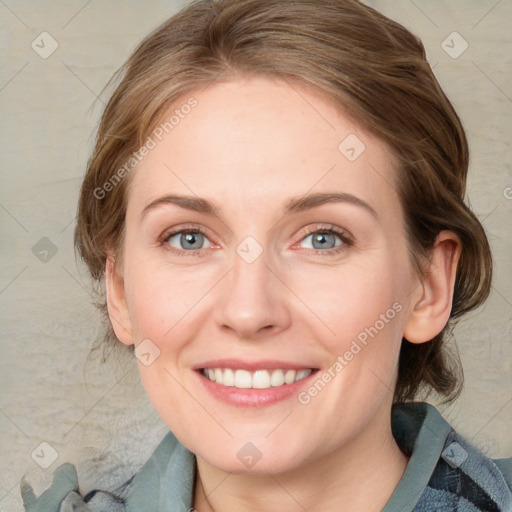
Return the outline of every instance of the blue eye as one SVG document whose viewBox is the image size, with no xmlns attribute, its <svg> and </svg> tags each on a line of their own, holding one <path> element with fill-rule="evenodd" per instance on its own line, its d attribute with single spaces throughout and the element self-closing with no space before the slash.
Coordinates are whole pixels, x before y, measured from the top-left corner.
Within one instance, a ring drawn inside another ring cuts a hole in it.
<svg viewBox="0 0 512 512">
<path fill-rule="evenodd" d="M 195 227 L 194 229 L 186 229 L 167 234 L 163 241 L 163 242 L 177 249 L 188 252 L 196 251 L 208 247 L 203 247 L 204 242 L 209 241 L 205 233 Z"/>
<path fill-rule="evenodd" d="M 177 255 L 185 256 L 198 255 L 204 256 L 208 254 L 204 249 L 212 248 L 213 245 L 206 233 L 200 227 L 188 227 L 165 234 L 161 239 L 161 244 L 168 250 Z M 320 256 L 336 255 L 353 245 L 352 239 L 343 230 L 332 227 L 322 227 L 314 226 L 302 237 L 300 244 L 310 240 L 303 248 L 313 250 L 315 255 Z"/>
<path fill-rule="evenodd" d="M 307 247 L 314 249 L 331 249 L 342 244 L 340 243 L 336 245 L 336 238 L 340 239 L 340 236 L 333 232 L 325 231 L 317 231 L 305 237 L 304 240 L 312 237 L 312 247 Z"/>
<path fill-rule="evenodd" d="M 353 245 L 352 237 L 342 229 L 331 226 L 327 227 L 321 226 L 314 226 L 309 229 L 302 239 L 302 242 L 310 240 L 305 248 L 313 250 L 315 256 L 337 255 Z M 338 244 L 336 241 L 338 239 Z"/>
</svg>

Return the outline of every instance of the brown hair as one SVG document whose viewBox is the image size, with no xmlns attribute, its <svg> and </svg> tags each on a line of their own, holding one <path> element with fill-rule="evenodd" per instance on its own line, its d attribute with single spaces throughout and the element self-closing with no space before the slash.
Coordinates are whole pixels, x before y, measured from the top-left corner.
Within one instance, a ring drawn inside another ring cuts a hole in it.
<svg viewBox="0 0 512 512">
<path fill-rule="evenodd" d="M 119 82 L 101 118 L 94 150 L 90 158 L 81 191 L 74 245 L 98 284 L 98 298 L 107 322 L 106 342 L 118 344 L 109 321 L 102 291 L 107 249 L 118 251 L 122 245 L 129 175 L 99 197 L 98 193 L 116 174 L 142 145 L 167 109 L 179 99 L 215 81 L 250 75 L 293 80 L 316 88 L 365 128 L 387 143 L 397 160 L 397 188 L 405 214 L 411 259 L 420 274 L 423 270 L 436 237 L 442 230 L 449 230 L 458 235 L 462 248 L 456 279 L 450 320 L 441 333 L 429 342 L 415 345 L 403 339 L 394 401 L 409 400 L 432 390 L 452 401 L 460 392 L 462 383 L 461 363 L 446 350 L 446 340 L 457 318 L 480 305 L 489 295 L 492 269 L 490 249 L 483 227 L 464 201 L 468 163 L 468 146 L 461 122 L 437 81 L 427 61 L 422 42 L 402 26 L 355 0 L 199 0 L 191 3 L 146 37 L 115 76 Z"/>
</svg>

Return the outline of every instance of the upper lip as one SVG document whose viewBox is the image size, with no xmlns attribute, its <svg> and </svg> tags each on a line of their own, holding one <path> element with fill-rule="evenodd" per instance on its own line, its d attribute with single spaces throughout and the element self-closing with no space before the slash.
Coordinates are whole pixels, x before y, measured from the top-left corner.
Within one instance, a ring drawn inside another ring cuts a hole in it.
<svg viewBox="0 0 512 512">
<path fill-rule="evenodd" d="M 199 370 L 207 368 L 221 368 L 240 369 L 250 371 L 269 369 L 290 369 L 294 370 L 309 369 L 317 369 L 311 365 L 305 364 L 273 360 L 246 361 L 238 359 L 218 359 L 216 360 L 210 360 L 193 366 L 193 370 Z"/>
</svg>

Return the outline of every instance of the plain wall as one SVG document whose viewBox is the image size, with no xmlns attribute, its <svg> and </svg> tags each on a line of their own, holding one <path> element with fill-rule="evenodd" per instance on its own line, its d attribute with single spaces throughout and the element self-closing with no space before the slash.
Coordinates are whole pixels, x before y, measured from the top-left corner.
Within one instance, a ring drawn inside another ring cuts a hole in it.
<svg viewBox="0 0 512 512">
<path fill-rule="evenodd" d="M 79 460 L 100 450 L 112 452 L 111 458 L 97 459 L 98 467 L 117 472 L 120 482 L 129 475 L 126 464 L 136 471 L 168 430 L 146 399 L 133 359 L 125 366 L 93 362 L 84 367 L 87 353 L 99 329 L 99 318 L 91 303 L 89 280 L 83 266 L 75 263 L 72 238 L 78 191 L 104 98 L 96 99 L 106 82 L 139 42 L 150 31 L 184 4 L 177 1 L 45 1 L 33 3 L 12 0 L 0 3 L 0 31 L 3 50 L 0 57 L 1 175 L 0 202 L 1 242 L 0 299 L 1 304 L 0 409 L 1 455 L 0 470 L 0 509 L 5 512 L 22 510 L 18 480 L 28 470 L 39 493 L 50 482 L 53 469 L 67 460 L 78 464 L 79 480 L 86 491 L 92 476 Z M 366 2 L 400 22 L 422 38 L 435 73 L 464 122 L 472 151 L 467 198 L 489 234 L 495 261 L 495 274 L 490 298 L 484 308 L 460 322 L 455 333 L 465 372 L 466 384 L 462 397 L 452 406 L 439 408 L 455 428 L 491 456 L 512 456 L 512 350 L 511 337 L 512 315 L 512 187 L 511 156 L 512 72 L 511 2 L 473 0 L 431 1 L 377 0 Z M 53 453 L 43 442 L 49 443 L 59 456 L 46 470 L 37 465 L 37 453 Z M 42 59 L 53 43 L 40 33 L 47 31 L 59 45 L 55 52 Z"/>
</svg>

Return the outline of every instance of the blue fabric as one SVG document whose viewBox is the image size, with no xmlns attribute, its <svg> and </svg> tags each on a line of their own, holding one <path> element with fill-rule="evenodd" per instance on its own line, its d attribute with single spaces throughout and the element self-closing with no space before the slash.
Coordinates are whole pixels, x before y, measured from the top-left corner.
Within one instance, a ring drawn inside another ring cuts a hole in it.
<svg viewBox="0 0 512 512">
<path fill-rule="evenodd" d="M 23 478 L 20 485 L 22 495 L 25 509 L 28 512 L 59 512 L 59 508 L 61 503 L 68 494 L 78 489 L 78 482 L 75 467 L 71 464 L 63 464 L 54 471 L 52 484 L 49 489 L 43 492 L 39 498 L 36 498 L 30 485 Z"/>
<path fill-rule="evenodd" d="M 435 407 L 425 403 L 418 402 L 392 406 L 392 430 L 398 445 L 410 458 L 408 465 L 394 492 L 382 512 L 512 512 L 512 458 L 494 460 L 487 457 L 456 433 L 442 417 Z M 136 474 L 122 496 L 116 497 L 112 493 L 96 491 L 82 497 L 79 491 L 75 468 L 69 463 L 56 468 L 52 486 L 37 499 L 30 486 L 23 480 L 21 490 L 26 512 L 66 512 L 74 510 L 96 512 L 186 512 L 192 508 L 196 468 L 195 457 L 169 432 L 163 439 L 148 460 Z"/>
</svg>

